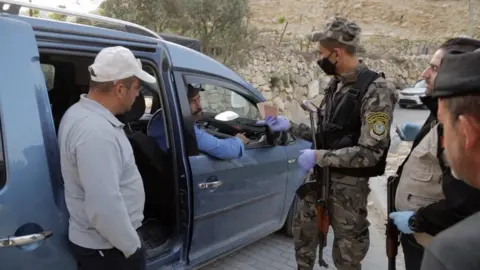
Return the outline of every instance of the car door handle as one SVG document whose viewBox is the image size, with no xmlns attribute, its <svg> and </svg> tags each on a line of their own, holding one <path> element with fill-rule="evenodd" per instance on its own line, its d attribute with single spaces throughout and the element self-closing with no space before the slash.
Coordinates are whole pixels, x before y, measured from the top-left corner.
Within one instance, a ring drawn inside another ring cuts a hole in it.
<svg viewBox="0 0 480 270">
<path fill-rule="evenodd" d="M 199 188 L 202 189 L 212 189 L 220 187 L 223 183 L 222 181 L 215 181 L 213 182 L 207 182 L 198 184 Z"/>
<path fill-rule="evenodd" d="M 44 240 L 48 238 L 53 235 L 53 231 L 44 231 L 44 232 L 33 234 L 21 236 L 14 236 L 1 239 L 0 240 L 0 248 L 3 247 L 7 247 L 20 246 L 30 244 Z"/>
</svg>

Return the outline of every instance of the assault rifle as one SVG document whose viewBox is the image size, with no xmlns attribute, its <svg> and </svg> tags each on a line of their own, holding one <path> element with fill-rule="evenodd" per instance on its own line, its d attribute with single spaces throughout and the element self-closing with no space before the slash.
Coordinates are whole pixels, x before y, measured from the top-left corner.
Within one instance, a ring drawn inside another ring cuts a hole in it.
<svg viewBox="0 0 480 270">
<path fill-rule="evenodd" d="M 329 168 L 321 168 L 316 165 L 311 176 L 314 181 L 309 181 L 301 186 L 296 191 L 298 198 L 303 199 L 311 190 L 316 190 L 317 194 L 316 207 L 317 213 L 316 222 L 319 232 L 318 236 L 319 238 L 319 265 L 328 269 L 328 265 L 323 258 L 323 250 L 327 243 L 327 237 L 330 224 L 330 219 L 328 209 L 328 198 L 330 177 Z M 315 121 L 315 114 L 317 114 L 319 109 L 310 101 L 306 100 L 301 105 L 302 109 L 308 112 L 310 117 L 310 127 L 312 135 L 312 141 L 313 149 L 318 149 L 318 146 Z M 320 135 L 323 135 L 322 123 L 320 120 L 317 127 Z M 322 145 L 325 145 L 325 136 L 320 136 Z"/>
<path fill-rule="evenodd" d="M 396 257 L 398 253 L 399 239 L 399 231 L 391 218 L 387 217 L 386 232 L 386 251 L 388 259 L 388 270 L 396 270 Z M 387 205 L 388 215 L 393 212 L 395 212 L 395 195 L 399 180 L 397 175 L 388 177 L 387 183 Z"/>
</svg>

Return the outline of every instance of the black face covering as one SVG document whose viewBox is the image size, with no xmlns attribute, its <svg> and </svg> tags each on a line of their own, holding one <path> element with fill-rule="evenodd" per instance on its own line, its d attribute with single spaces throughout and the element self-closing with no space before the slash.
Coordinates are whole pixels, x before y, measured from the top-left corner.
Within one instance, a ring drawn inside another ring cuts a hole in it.
<svg viewBox="0 0 480 270">
<path fill-rule="evenodd" d="M 326 75 L 331 76 L 336 75 L 336 63 L 332 63 L 329 59 L 329 57 L 334 53 L 332 52 L 331 52 L 328 57 L 322 58 L 322 59 L 317 61 L 317 63 L 321 69 L 325 72 Z"/>
<path fill-rule="evenodd" d="M 436 116 L 438 111 L 438 99 L 436 98 L 434 98 L 428 95 L 424 95 L 426 96 L 420 97 L 420 99 L 425 106 L 430 110 L 432 114 Z"/>
</svg>

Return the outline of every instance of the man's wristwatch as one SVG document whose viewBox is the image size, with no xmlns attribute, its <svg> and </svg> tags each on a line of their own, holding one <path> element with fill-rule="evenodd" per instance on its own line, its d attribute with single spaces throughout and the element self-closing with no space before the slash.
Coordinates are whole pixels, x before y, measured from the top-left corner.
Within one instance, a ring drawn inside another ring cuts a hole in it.
<svg viewBox="0 0 480 270">
<path fill-rule="evenodd" d="M 409 219 L 408 221 L 408 225 L 411 230 L 415 232 L 418 232 L 418 226 L 416 218 L 416 216 L 414 213 Z"/>
</svg>

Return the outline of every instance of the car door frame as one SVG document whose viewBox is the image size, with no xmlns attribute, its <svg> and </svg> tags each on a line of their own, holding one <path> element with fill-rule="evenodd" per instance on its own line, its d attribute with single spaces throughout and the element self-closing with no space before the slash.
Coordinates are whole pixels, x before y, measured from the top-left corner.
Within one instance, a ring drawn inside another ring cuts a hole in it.
<svg viewBox="0 0 480 270">
<path fill-rule="evenodd" d="M 190 221 L 189 223 L 190 208 L 189 199 L 187 195 L 188 189 L 186 169 L 189 165 L 184 163 L 186 159 L 184 154 L 183 136 L 173 136 L 173 134 L 182 134 L 180 120 L 178 111 L 179 107 L 176 100 L 173 82 L 171 62 L 167 48 L 160 42 L 154 46 L 158 48 L 157 53 L 146 52 L 133 49 L 134 55 L 142 61 L 142 65 L 146 63 L 154 69 L 155 69 L 159 91 L 154 91 L 163 101 L 166 111 L 165 116 L 168 132 L 168 141 L 172 150 L 172 157 L 174 161 L 174 176 L 177 181 L 177 211 L 178 215 L 177 218 L 178 226 L 172 239 L 170 252 L 163 254 L 148 261 L 148 269 L 154 269 L 161 267 L 171 266 L 175 268 L 182 268 L 186 263 L 189 231 Z M 105 46 L 114 46 L 115 42 L 108 43 L 92 42 L 92 45 L 82 50 L 76 48 L 72 48 L 70 44 L 64 44 L 60 42 L 62 36 L 59 36 L 59 40 L 50 39 L 47 41 L 43 40 L 37 41 L 40 52 L 55 54 L 82 56 L 94 59 L 95 55 Z M 128 47 L 130 41 L 122 41 L 122 45 Z M 54 144 L 58 148 L 57 139 L 54 132 Z M 63 184 L 60 173 L 60 182 Z"/>
<path fill-rule="evenodd" d="M 17 267 L 34 267 L 38 269 L 51 269 L 55 266 L 65 269 L 75 269 L 76 264 L 68 249 L 67 237 L 68 219 L 68 212 L 65 205 L 58 155 L 59 153 L 45 79 L 40 66 L 39 50 L 35 37 L 35 33 L 31 25 L 23 21 L 6 17 L 0 17 L 0 28 L 17 23 L 19 27 L 15 29 L 15 38 L 20 38 L 20 35 L 26 34 L 21 42 L 16 42 L 14 46 L 7 51 L 20 51 L 22 47 L 26 50 L 25 57 L 17 57 L 13 60 L 4 63 L 16 63 L 8 68 L 9 74 L 14 74 L 19 70 L 15 66 L 22 62 L 28 63 L 22 70 L 22 79 L 16 80 L 15 75 L 6 82 L 15 80 L 15 86 L 4 85 L 1 95 L 6 100 L 10 100 L 13 95 L 17 97 L 22 96 L 22 106 L 17 103 L 0 102 L 1 126 L 7 182 L 0 193 L 0 200 L 2 204 L 3 214 L 10 212 L 17 216 L 5 224 L 0 225 L 1 238 L 15 235 L 27 235 L 49 230 L 53 232 L 51 237 L 28 246 L 0 248 L 2 263 L 8 265 L 9 260 L 20 263 Z M 28 124 L 29 131 L 19 132 L 19 128 L 12 132 L 12 126 L 23 122 Z M 11 208 L 5 202 L 13 198 L 19 201 L 22 196 L 25 200 Z M 17 113 L 23 107 L 31 109 L 31 113 Z M 17 231 L 5 228 L 20 225 Z M 3 235 L 7 229 L 11 235 Z M 34 261 L 24 257 L 29 255 Z M 25 46 L 34 46 L 33 50 Z M 24 193 L 22 191 L 32 192 L 32 194 Z M 49 210 L 44 212 L 41 208 Z M 23 210 L 27 215 L 22 215 Z M 26 70 L 29 75 L 25 76 Z"/>
<path fill-rule="evenodd" d="M 235 92 L 245 98 L 253 105 L 259 102 L 258 98 L 247 90 L 235 83 L 225 78 L 212 75 L 201 74 L 194 72 L 190 72 L 182 71 L 175 74 L 177 89 L 177 93 L 185 99 L 184 108 L 185 113 L 184 118 L 188 118 L 187 126 L 185 128 L 190 129 L 188 137 L 195 139 L 195 137 L 193 129 L 194 121 L 191 116 L 186 93 L 187 90 L 185 86 L 187 82 L 194 83 L 209 83 L 213 85 L 225 88 Z M 234 243 L 226 249 L 233 249 L 238 248 L 267 235 L 281 228 L 284 220 L 283 213 L 287 207 L 284 202 L 286 195 L 288 176 L 288 171 L 285 166 L 284 174 L 285 172 L 284 186 L 280 185 L 282 194 L 282 202 L 279 206 L 278 213 L 275 217 L 277 219 L 276 223 L 272 223 L 268 228 L 254 234 L 249 235 L 240 241 Z M 210 255 L 206 254 L 201 258 L 193 259 L 190 265 L 201 263 L 216 256 L 221 256 L 221 254 Z M 282 151 L 282 157 L 286 163 L 287 161 L 287 152 L 285 146 L 274 146 Z M 189 157 L 196 156 L 200 154 L 194 140 L 195 147 L 194 151 L 189 153 Z M 273 146 L 271 145 L 247 149 L 244 151 L 254 151 L 257 149 L 262 149 Z M 192 186 L 192 199 L 195 201 L 195 193 L 194 195 L 195 186 Z M 193 217 L 192 223 L 195 228 L 195 217 Z M 194 210 L 193 216 L 195 216 L 195 205 Z M 194 181 L 193 176 L 192 178 L 192 185 Z M 194 230 L 191 231 L 193 237 Z M 189 249 L 189 254 L 191 254 L 191 249 Z M 224 250 L 224 252 L 228 252 L 228 250 Z M 231 162 L 229 161 L 221 161 L 224 162 Z M 195 175 L 192 171 L 192 176 Z M 192 242 L 192 237 L 190 242 Z"/>
</svg>

